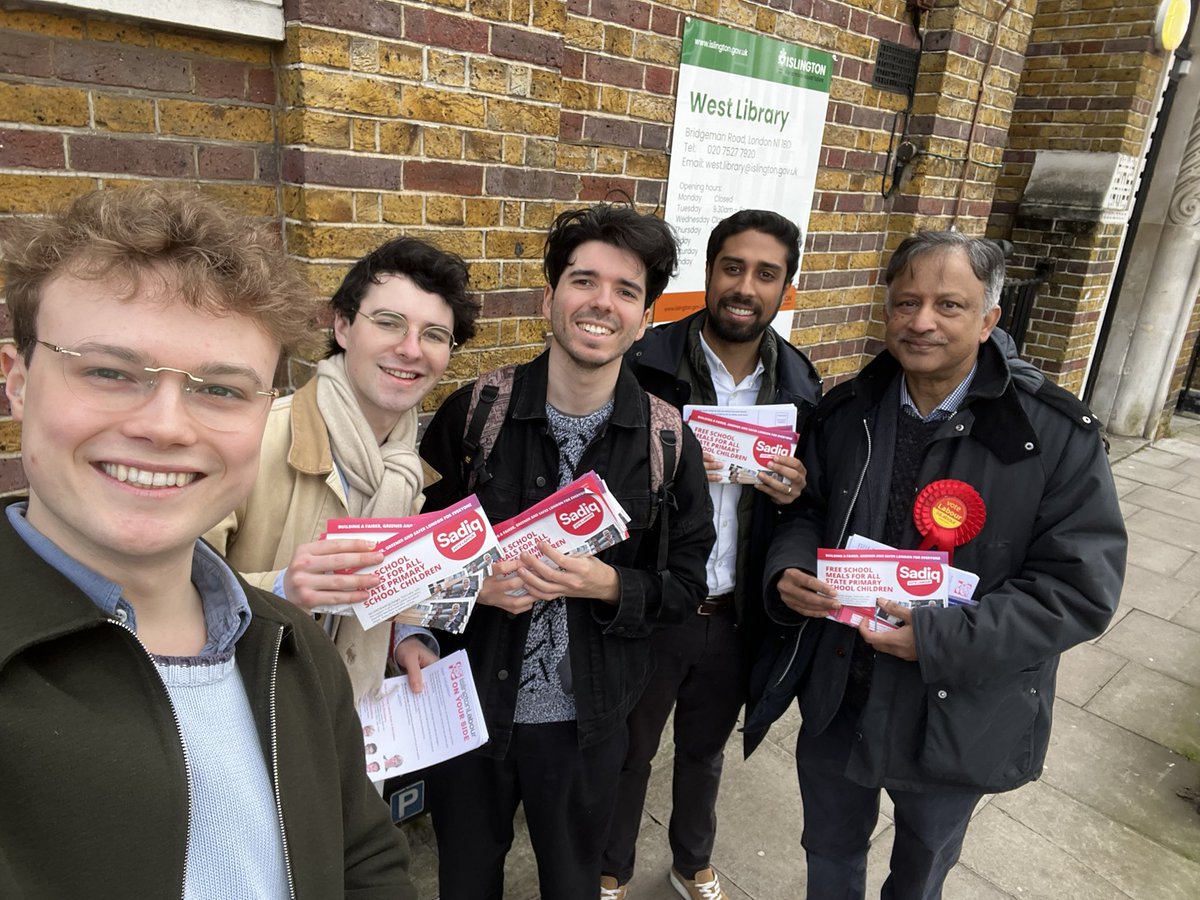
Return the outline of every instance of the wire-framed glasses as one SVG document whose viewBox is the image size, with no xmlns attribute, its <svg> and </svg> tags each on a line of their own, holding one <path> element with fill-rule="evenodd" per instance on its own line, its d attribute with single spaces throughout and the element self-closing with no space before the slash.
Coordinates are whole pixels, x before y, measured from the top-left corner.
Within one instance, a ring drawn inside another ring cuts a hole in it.
<svg viewBox="0 0 1200 900">
<path fill-rule="evenodd" d="M 402 340 L 408 335 L 410 328 L 409 320 L 402 314 L 387 309 L 373 314 L 361 312 L 357 313 L 369 320 L 376 328 L 397 340 Z M 418 334 L 422 343 L 432 349 L 441 349 L 452 350 L 457 344 L 450 329 L 437 325 L 428 325 Z"/>
<path fill-rule="evenodd" d="M 91 408 L 113 412 L 131 412 L 145 403 L 162 380 L 162 373 L 172 373 L 180 376 L 180 386 L 187 410 L 197 423 L 216 431 L 235 432 L 251 426 L 265 414 L 279 390 L 263 390 L 261 382 L 252 371 L 235 366 L 223 367 L 204 377 L 170 366 L 147 366 L 139 354 L 129 349 L 104 345 L 80 344 L 72 349 L 38 339 L 37 344 L 59 355 L 67 387 L 75 397 Z"/>
</svg>

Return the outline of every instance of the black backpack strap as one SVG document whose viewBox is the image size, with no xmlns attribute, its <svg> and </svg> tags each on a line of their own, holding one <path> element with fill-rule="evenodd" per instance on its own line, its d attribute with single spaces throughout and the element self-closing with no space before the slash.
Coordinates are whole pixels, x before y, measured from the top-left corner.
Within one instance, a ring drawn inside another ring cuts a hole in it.
<svg viewBox="0 0 1200 900">
<path fill-rule="evenodd" d="M 492 477 L 485 467 L 508 409 L 516 366 L 506 366 L 481 376 L 476 382 L 468 410 L 462 446 L 462 465 L 468 493 L 473 492 L 478 485 L 484 484 Z"/>
<path fill-rule="evenodd" d="M 462 435 L 462 465 L 471 468 L 475 461 L 475 457 L 479 455 L 479 440 L 484 432 L 484 425 L 492 411 L 492 405 L 500 394 L 500 390 L 495 384 L 486 384 L 480 388 L 478 399 L 472 405 L 472 411 L 467 421 L 467 432 Z"/>
<path fill-rule="evenodd" d="M 659 536 L 656 570 L 662 572 L 666 565 L 669 534 L 669 511 L 675 504 L 673 485 L 677 467 L 683 428 L 682 419 L 678 409 L 655 395 L 646 393 L 649 406 L 650 455 L 652 510 L 657 507 Z"/>
<path fill-rule="evenodd" d="M 658 434 L 663 461 L 663 469 L 664 477 L 658 491 L 659 501 L 659 536 L 656 566 L 656 571 L 663 571 L 666 567 L 669 539 L 669 511 L 675 503 L 673 492 L 673 482 L 677 459 L 677 434 L 669 429 L 661 429 Z"/>
</svg>

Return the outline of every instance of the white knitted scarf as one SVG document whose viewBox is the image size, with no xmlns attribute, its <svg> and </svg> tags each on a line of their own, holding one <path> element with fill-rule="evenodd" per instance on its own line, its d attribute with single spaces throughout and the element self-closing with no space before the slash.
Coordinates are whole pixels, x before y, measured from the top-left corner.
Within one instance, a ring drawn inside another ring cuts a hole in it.
<svg viewBox="0 0 1200 900">
<path fill-rule="evenodd" d="M 344 353 L 319 362 L 317 369 L 317 405 L 328 431 L 333 456 L 347 485 L 347 511 L 351 517 L 400 517 L 412 515 L 423 488 L 422 466 L 416 450 L 417 412 L 415 408 L 403 413 L 381 446 L 358 406 L 345 366 Z M 365 632 L 355 616 L 342 616 L 337 624 L 334 640 L 346 662 L 351 677 L 356 703 L 367 693 L 378 689 L 381 685 L 390 648 L 390 628 L 379 625 Z"/>
</svg>

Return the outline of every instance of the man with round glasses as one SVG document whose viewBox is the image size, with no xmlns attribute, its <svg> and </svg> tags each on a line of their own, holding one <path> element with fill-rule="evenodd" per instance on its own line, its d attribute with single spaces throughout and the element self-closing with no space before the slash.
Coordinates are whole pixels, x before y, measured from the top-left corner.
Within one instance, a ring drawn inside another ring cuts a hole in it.
<svg viewBox="0 0 1200 900">
<path fill-rule="evenodd" d="M 468 269 L 460 258 L 421 240 L 403 237 L 391 240 L 355 263 L 332 298 L 333 330 L 327 357 L 318 364 L 315 377 L 293 395 L 276 401 L 268 420 L 258 479 L 248 499 L 206 537 L 247 580 L 308 609 L 363 601 L 375 577 L 341 573 L 383 561 L 369 540 L 317 540 L 330 517 L 404 517 L 419 511 L 428 475 L 415 451 L 419 405 L 445 372 L 453 346 L 472 337 L 479 306 L 468 294 Z M 389 657 L 408 672 L 415 689 L 420 689 L 420 668 L 437 658 L 425 634 L 407 627 L 363 629 L 355 616 L 329 616 L 324 622 L 350 672 L 356 700 L 380 686 Z"/>
<path fill-rule="evenodd" d="M 246 497 L 257 475 L 259 450 L 279 360 L 303 350 L 316 310 L 305 283 L 288 265 L 274 235 L 209 198 L 150 187 L 86 194 L 62 214 L 7 223 L 1 239 L 14 342 L 0 346 L 0 360 L 12 416 L 20 423 L 28 499 L 7 502 L 0 518 L 0 797 L 0 896 L 34 899 L 67 897 L 312 897 L 414 898 L 404 844 L 364 773 L 362 732 L 344 667 L 321 630 L 296 608 L 246 584 L 199 537 Z"/>
</svg>

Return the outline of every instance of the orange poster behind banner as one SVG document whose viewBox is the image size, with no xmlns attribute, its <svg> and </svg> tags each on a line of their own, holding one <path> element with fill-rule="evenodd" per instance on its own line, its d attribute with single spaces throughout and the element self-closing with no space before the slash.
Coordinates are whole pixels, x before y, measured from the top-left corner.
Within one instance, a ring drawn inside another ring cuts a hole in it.
<svg viewBox="0 0 1200 900">
<path fill-rule="evenodd" d="M 653 307 L 651 322 L 655 324 L 663 324 L 679 320 L 703 308 L 705 291 L 679 291 L 665 293 L 658 298 Z M 796 290 L 794 285 L 788 284 L 779 312 L 793 311 L 796 307 L 795 300 Z"/>
<path fill-rule="evenodd" d="M 680 291 L 663 293 L 654 303 L 651 321 L 656 324 L 666 323 L 679 320 L 703 308 L 705 291 Z"/>
</svg>

